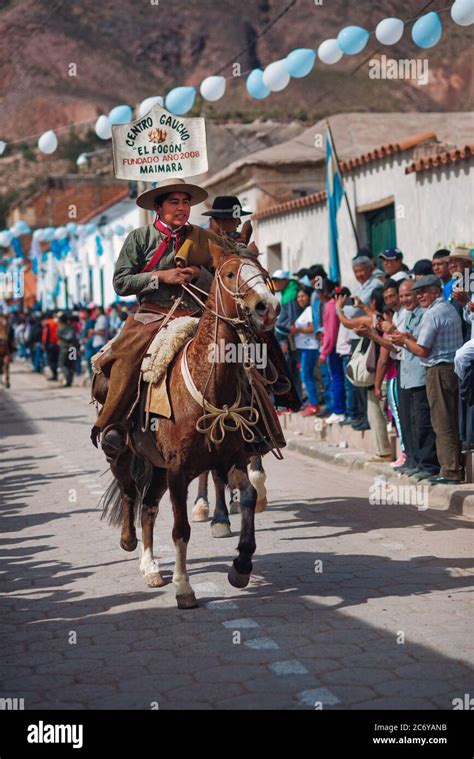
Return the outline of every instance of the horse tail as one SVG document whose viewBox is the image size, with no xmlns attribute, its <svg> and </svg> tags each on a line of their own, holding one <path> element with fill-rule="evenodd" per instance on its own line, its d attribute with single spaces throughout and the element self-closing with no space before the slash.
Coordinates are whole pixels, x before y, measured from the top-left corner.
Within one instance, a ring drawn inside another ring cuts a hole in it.
<svg viewBox="0 0 474 759">
<path fill-rule="evenodd" d="M 123 517 L 123 495 L 118 480 L 113 478 L 99 502 L 99 506 L 102 510 L 101 520 L 106 520 L 109 525 L 116 527 L 122 525 Z"/>
</svg>

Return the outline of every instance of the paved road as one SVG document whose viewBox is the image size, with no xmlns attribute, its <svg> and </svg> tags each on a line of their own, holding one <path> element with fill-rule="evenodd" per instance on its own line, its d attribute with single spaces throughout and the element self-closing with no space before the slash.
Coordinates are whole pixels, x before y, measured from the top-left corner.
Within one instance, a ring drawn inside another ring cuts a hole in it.
<svg viewBox="0 0 474 759">
<path fill-rule="evenodd" d="M 62 389 L 16 364 L 11 392 L 0 390 L 0 452 L 3 535 L 0 548 L 3 561 L 0 697 L 24 698 L 24 708 L 235 709 L 349 709 L 381 708 L 452 709 L 452 700 L 474 692 L 471 662 L 473 613 L 469 604 L 474 576 L 472 556 L 472 521 L 399 506 L 370 506 L 368 500 L 369 479 L 288 452 L 283 463 L 266 457 L 271 508 L 257 517 L 257 551 L 249 588 L 238 592 L 228 584 L 226 575 L 235 552 L 239 515 L 233 516 L 233 538 L 213 540 L 208 524 L 193 524 L 188 567 L 201 608 L 184 612 L 176 608 L 172 583 L 160 589 L 148 589 L 138 571 L 138 551 L 128 555 L 118 547 L 118 533 L 100 521 L 96 504 L 108 480 L 103 457 L 87 441 L 93 415 L 86 388 Z M 157 550 L 166 578 L 171 579 L 174 552 L 171 536 L 170 503 L 165 496 L 155 530 Z"/>
</svg>

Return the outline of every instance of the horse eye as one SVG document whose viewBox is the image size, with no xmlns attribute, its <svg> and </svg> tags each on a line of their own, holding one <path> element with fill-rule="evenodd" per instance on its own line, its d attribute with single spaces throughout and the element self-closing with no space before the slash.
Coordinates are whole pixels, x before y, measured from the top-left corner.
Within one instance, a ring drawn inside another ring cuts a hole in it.
<svg viewBox="0 0 474 759">
<path fill-rule="evenodd" d="M 228 278 L 231 279 L 235 277 L 233 276 L 235 276 L 233 272 L 229 272 L 227 275 Z"/>
</svg>

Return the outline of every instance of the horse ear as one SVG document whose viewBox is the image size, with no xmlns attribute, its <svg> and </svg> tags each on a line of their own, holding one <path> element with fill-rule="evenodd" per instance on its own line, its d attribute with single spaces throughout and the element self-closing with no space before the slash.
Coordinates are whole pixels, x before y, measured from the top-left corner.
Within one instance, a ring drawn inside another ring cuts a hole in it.
<svg viewBox="0 0 474 759">
<path fill-rule="evenodd" d="M 209 250 L 211 254 L 213 260 L 213 264 L 216 269 L 220 260 L 225 254 L 224 253 L 223 248 L 218 245 L 211 240 L 208 241 L 209 246 Z"/>
</svg>

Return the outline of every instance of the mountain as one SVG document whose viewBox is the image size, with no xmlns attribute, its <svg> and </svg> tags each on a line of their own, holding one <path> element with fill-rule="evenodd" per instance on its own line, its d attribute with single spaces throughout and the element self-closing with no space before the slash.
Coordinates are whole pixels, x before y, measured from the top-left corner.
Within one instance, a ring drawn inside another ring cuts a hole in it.
<svg viewBox="0 0 474 759">
<path fill-rule="evenodd" d="M 412 18 L 426 3 L 421 0 L 359 0 L 351 2 L 336 0 L 316 5 L 314 0 L 295 0 L 294 6 L 261 37 L 262 31 L 288 4 L 290 0 L 213 0 L 80 0 L 3 0 L 0 4 L 0 99 L 0 139 L 18 139 L 56 126 L 88 120 L 122 102 L 134 104 L 151 95 L 162 94 L 179 83 L 199 85 L 203 78 L 228 64 L 223 74 L 232 76 L 234 64 L 240 64 L 241 74 L 285 55 L 294 47 L 316 47 L 321 41 L 336 34 L 345 24 L 361 24 L 371 30 L 386 16 Z M 443 38 L 435 48 L 423 52 L 413 44 L 408 28 L 398 46 L 383 48 L 382 52 L 400 58 L 420 57 L 429 61 L 431 84 L 417 86 L 414 82 L 370 80 L 367 62 L 355 75 L 347 75 L 365 56 L 346 57 L 334 67 L 318 64 L 308 78 L 293 80 L 284 91 L 257 103 L 246 94 L 244 76 L 230 79 L 225 97 L 214 105 L 205 105 L 205 112 L 225 119 L 240 115 L 250 121 L 257 115 L 312 118 L 332 112 L 363 110 L 467 110 L 472 92 L 472 35 L 469 28 L 458 27 L 443 13 Z M 366 53 L 377 49 L 378 43 L 372 36 Z M 440 0 L 431 3 L 430 9 L 447 5 Z"/>
</svg>

